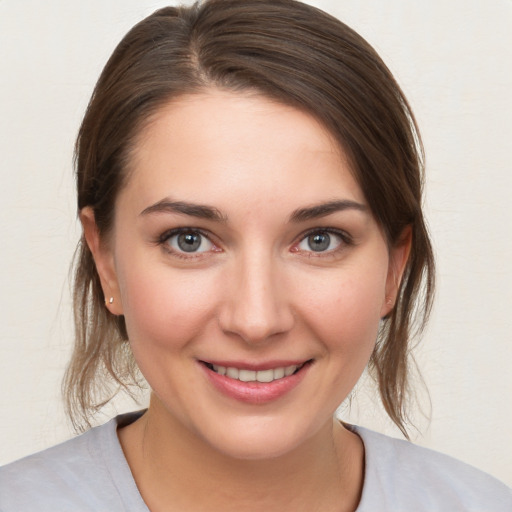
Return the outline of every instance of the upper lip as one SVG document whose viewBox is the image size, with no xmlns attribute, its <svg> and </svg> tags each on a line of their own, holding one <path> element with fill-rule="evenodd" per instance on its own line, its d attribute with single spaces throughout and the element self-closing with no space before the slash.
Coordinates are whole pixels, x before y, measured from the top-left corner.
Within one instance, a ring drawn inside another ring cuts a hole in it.
<svg viewBox="0 0 512 512">
<path fill-rule="evenodd" d="M 260 362 L 252 362 L 236 360 L 221 360 L 201 359 L 200 362 L 212 365 L 226 367 L 226 368 L 230 367 L 239 369 L 257 371 L 261 371 L 278 368 L 292 366 L 300 366 L 312 360 L 310 359 L 293 359 L 271 360 Z"/>
</svg>

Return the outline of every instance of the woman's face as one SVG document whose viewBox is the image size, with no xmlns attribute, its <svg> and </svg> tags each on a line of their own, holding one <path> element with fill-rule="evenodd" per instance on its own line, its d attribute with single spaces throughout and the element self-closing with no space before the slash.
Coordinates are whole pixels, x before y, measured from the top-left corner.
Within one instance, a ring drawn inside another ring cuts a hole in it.
<svg viewBox="0 0 512 512">
<path fill-rule="evenodd" d="M 321 432 L 332 422 L 332 414 L 356 384 L 372 352 L 380 319 L 391 309 L 385 299 L 393 298 L 407 251 L 402 248 L 390 250 L 343 155 L 324 128 L 309 115 L 259 96 L 213 91 L 183 97 L 162 108 L 140 136 L 133 153 L 128 183 L 117 198 L 113 235 L 106 247 L 95 253 L 106 296 L 114 296 L 114 303 L 107 306 L 115 314 L 124 314 L 134 357 L 155 394 L 161 412 L 171 429 L 185 429 L 195 438 L 226 454 L 243 458 L 262 458 L 287 453 Z"/>
</svg>

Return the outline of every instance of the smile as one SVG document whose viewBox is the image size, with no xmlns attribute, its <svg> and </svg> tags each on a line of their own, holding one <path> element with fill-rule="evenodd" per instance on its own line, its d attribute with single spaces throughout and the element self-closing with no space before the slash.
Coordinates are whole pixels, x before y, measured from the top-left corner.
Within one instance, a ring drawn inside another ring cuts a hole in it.
<svg viewBox="0 0 512 512">
<path fill-rule="evenodd" d="M 238 380 L 242 382 L 253 382 L 268 383 L 288 377 L 300 370 L 305 363 L 298 365 L 292 365 L 262 370 L 254 370 L 242 369 L 234 367 L 228 367 L 206 363 L 206 366 L 218 374 L 234 380 Z"/>
<path fill-rule="evenodd" d="M 240 402 L 255 405 L 262 405 L 280 399 L 296 388 L 309 372 L 314 360 L 310 359 L 306 361 L 276 361 L 257 364 L 228 362 L 214 361 L 216 362 L 198 361 L 203 369 L 205 376 L 215 389 L 223 395 Z"/>
</svg>

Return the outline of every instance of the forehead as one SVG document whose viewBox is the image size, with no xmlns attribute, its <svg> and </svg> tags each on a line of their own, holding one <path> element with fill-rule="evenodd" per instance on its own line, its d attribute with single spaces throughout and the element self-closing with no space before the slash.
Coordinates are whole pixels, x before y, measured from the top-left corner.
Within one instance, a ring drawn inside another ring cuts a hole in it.
<svg viewBox="0 0 512 512">
<path fill-rule="evenodd" d="M 166 194 L 181 195 L 180 199 L 210 201 L 218 194 L 230 192 L 232 202 L 239 197 L 260 195 L 265 201 L 293 196 L 302 203 L 330 199 L 329 195 L 338 193 L 363 203 L 363 194 L 353 177 L 347 160 L 342 150 L 327 130 L 313 117 L 302 111 L 255 94 L 225 92 L 214 89 L 198 94 L 183 96 L 168 103 L 157 111 L 141 130 L 131 155 L 128 188 L 147 201 L 157 201 Z"/>
</svg>

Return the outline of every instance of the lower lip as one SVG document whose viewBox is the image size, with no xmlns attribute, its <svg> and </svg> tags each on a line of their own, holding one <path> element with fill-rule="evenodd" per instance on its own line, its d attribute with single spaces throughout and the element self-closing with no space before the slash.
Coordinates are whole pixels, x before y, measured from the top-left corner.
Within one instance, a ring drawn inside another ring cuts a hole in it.
<svg viewBox="0 0 512 512">
<path fill-rule="evenodd" d="M 307 362 L 298 372 L 290 376 L 281 378 L 269 383 L 251 382 L 244 382 L 221 375 L 210 369 L 203 363 L 199 363 L 209 380 L 215 388 L 225 395 L 238 401 L 253 404 L 265 404 L 277 400 L 292 391 L 303 379 L 311 366 L 311 362 Z"/>
</svg>

